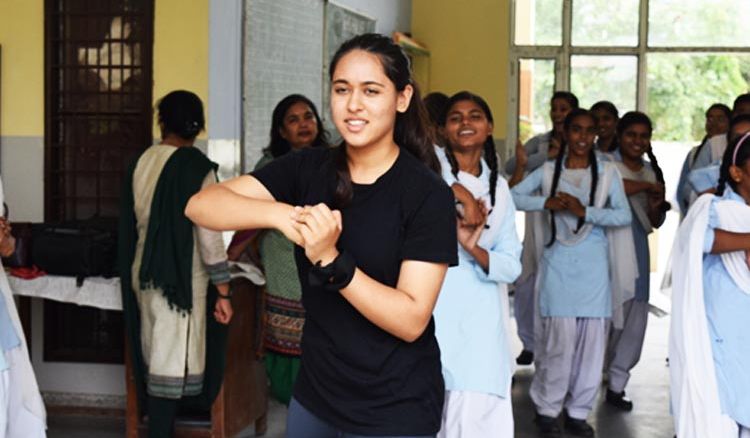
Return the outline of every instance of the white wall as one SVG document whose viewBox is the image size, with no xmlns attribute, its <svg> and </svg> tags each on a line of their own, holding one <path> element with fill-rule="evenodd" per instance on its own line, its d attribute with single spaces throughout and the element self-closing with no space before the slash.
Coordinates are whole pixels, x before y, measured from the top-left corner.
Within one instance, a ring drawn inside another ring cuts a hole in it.
<svg viewBox="0 0 750 438">
<path fill-rule="evenodd" d="M 351 9 L 368 16 L 376 19 L 376 32 L 387 35 L 391 35 L 393 31 L 409 32 L 411 28 L 411 20 L 412 0 L 334 0 L 333 2 L 337 4 Z"/>
</svg>

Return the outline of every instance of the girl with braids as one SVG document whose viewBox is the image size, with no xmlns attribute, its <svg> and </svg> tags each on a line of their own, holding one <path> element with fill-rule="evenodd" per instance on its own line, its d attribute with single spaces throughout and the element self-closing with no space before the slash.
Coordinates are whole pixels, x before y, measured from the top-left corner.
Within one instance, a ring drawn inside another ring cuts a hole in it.
<svg viewBox="0 0 750 438">
<path fill-rule="evenodd" d="M 516 148 L 516 155 L 509 160 L 506 166 L 506 173 L 511 176 L 508 186 L 513 187 L 522 180 L 524 176 L 542 166 L 545 162 L 558 156 L 560 144 L 564 142 L 563 122 L 568 113 L 579 106 L 577 97 L 572 93 L 564 91 L 556 91 L 550 101 L 550 117 L 553 123 L 552 131 L 534 137 L 522 146 L 518 144 Z M 516 318 L 518 330 L 518 335 L 523 344 L 523 349 L 515 362 L 520 365 L 530 365 L 534 359 L 534 313 L 533 290 L 536 279 L 537 267 L 536 261 L 539 256 L 535 251 L 541 242 L 537 240 L 541 237 L 529 232 L 524 232 L 522 261 L 523 267 L 522 273 L 515 285 L 514 306 L 514 314 Z M 539 220 L 538 214 L 528 212 L 525 216 L 525 230 L 531 230 L 532 221 Z"/>
<path fill-rule="evenodd" d="M 535 373 L 530 392 L 537 411 L 536 423 L 546 436 L 559 436 L 558 416 L 565 407 L 565 427 L 569 433 L 578 436 L 593 436 L 594 430 L 586 421 L 597 395 L 604 358 L 607 328 L 611 317 L 621 326 L 621 304 L 633 295 L 635 264 L 632 234 L 629 226 L 631 215 L 619 173 L 612 163 L 599 161 L 593 147 L 597 124 L 587 110 L 577 109 L 570 112 L 564 122 L 565 141 L 554 163 L 546 163 L 512 189 L 515 204 L 522 211 L 548 211 L 548 220 L 533 224 L 532 232 L 545 237 L 537 251 L 540 256 L 535 294 L 538 316 L 535 332 Z"/>
<path fill-rule="evenodd" d="M 618 149 L 616 130 L 619 118 L 619 112 L 615 105 L 609 101 L 600 101 L 591 106 L 590 111 L 596 120 L 597 128 L 597 138 L 595 144 L 595 149 L 600 152 L 607 153 L 612 153 Z"/>
<path fill-rule="evenodd" d="M 648 241 L 648 235 L 664 222 L 669 205 L 664 199 L 664 176 L 650 147 L 650 141 L 653 129 L 651 121 L 646 114 L 639 112 L 628 112 L 620 120 L 617 126 L 618 149 L 615 164 L 622 175 L 625 192 L 628 198 L 633 217 L 631 224 L 638 268 L 638 274 L 635 280 L 635 297 L 623 304 L 624 323 L 622 329 L 615 329 L 610 332 L 606 369 L 609 377 L 606 401 L 617 408 L 627 411 L 632 410 L 633 404 L 625 395 L 624 389 L 630 377 L 630 371 L 639 361 L 646 329 L 649 305 L 650 263 Z M 649 162 L 643 160 L 644 153 L 648 155 Z"/>
<path fill-rule="evenodd" d="M 197 222 L 214 229 L 275 228 L 297 244 L 295 252 L 306 318 L 303 330 L 301 364 L 287 418 L 287 437 L 388 436 L 433 436 L 439 431 L 444 397 L 444 386 L 432 312 L 448 266 L 457 264 L 455 207 L 450 188 L 441 180 L 434 148 L 425 123 L 424 107 L 410 71 L 409 59 L 390 38 L 377 34 L 361 34 L 344 43 L 331 59 L 331 116 L 344 141 L 337 149 L 311 148 L 279 158 L 253 173 L 220 184 L 193 197 L 185 213 Z"/>
<path fill-rule="evenodd" d="M 487 103 L 479 96 L 463 91 L 451 97 L 448 104 L 444 131 L 447 139 L 445 151 L 451 167 L 445 178 L 449 184 L 457 182 L 470 191 L 473 198 L 478 198 L 483 208 L 483 220 L 477 227 L 457 225 L 459 265 L 448 270 L 434 313 L 446 388 L 446 397 L 440 437 L 473 436 L 513 437 L 513 419 L 510 394 L 512 368 L 509 344 L 509 317 L 506 285 L 514 281 L 521 272 L 521 245 L 515 229 L 515 209 L 506 181 L 498 176 L 498 166 L 492 133 L 493 118 Z"/>
<path fill-rule="evenodd" d="M 701 195 L 692 206 L 678 230 L 673 249 L 673 300 L 669 350 L 672 411 L 677 435 L 681 438 L 715 437 L 720 438 L 750 437 L 750 354 L 747 332 L 747 320 L 750 309 L 750 132 L 728 144 L 722 159 L 719 185 L 716 194 Z"/>
</svg>

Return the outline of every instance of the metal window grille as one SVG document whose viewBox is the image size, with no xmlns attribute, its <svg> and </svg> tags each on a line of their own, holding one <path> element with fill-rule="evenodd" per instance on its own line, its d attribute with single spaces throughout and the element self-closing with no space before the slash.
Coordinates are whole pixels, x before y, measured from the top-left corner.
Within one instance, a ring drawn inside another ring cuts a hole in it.
<svg viewBox="0 0 750 438">
<path fill-rule="evenodd" d="M 45 69 L 45 220 L 62 221 L 117 216 L 123 176 L 130 163 L 152 141 L 152 88 L 153 0 L 45 0 Z M 44 302 L 44 361 L 123 363 L 122 313 L 48 301 Z"/>
<path fill-rule="evenodd" d="M 47 0 L 46 5 L 46 85 L 45 216 L 48 221 L 67 220 L 117 216 L 121 181 L 127 166 L 136 154 L 151 143 L 152 109 L 152 72 L 153 0 Z"/>
</svg>

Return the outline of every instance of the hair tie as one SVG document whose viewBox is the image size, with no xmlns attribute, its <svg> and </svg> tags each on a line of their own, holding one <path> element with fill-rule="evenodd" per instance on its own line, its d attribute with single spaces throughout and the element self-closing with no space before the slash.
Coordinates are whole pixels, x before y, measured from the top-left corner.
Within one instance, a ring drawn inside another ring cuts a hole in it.
<svg viewBox="0 0 750 438">
<path fill-rule="evenodd" d="M 749 136 L 750 138 L 750 132 L 748 132 L 740 139 L 735 147 L 733 154 L 732 161 L 732 165 L 736 165 L 736 160 L 738 152 L 740 147 Z"/>
</svg>

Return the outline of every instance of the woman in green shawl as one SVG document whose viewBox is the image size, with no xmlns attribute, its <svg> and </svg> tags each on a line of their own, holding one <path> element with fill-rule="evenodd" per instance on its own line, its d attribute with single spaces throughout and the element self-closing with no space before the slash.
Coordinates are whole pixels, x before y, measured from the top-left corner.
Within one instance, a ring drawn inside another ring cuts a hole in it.
<svg viewBox="0 0 750 438">
<path fill-rule="evenodd" d="M 189 197 L 206 186 L 216 183 L 216 165 L 192 144 L 205 125 L 202 101 L 189 91 L 174 91 L 162 98 L 158 105 L 158 119 L 162 137 L 161 142 L 146 149 L 137 160 L 125 179 L 120 222 L 119 256 L 124 308 L 140 402 L 146 402 L 150 437 L 172 437 L 174 420 L 180 401 L 205 397 L 209 406 L 221 383 L 222 366 L 213 367 L 214 357 L 223 356 L 222 344 L 212 337 L 212 327 L 216 325 L 207 315 L 222 325 L 228 324 L 232 316 L 227 258 L 221 233 L 196 226 L 183 213 Z"/>
</svg>

